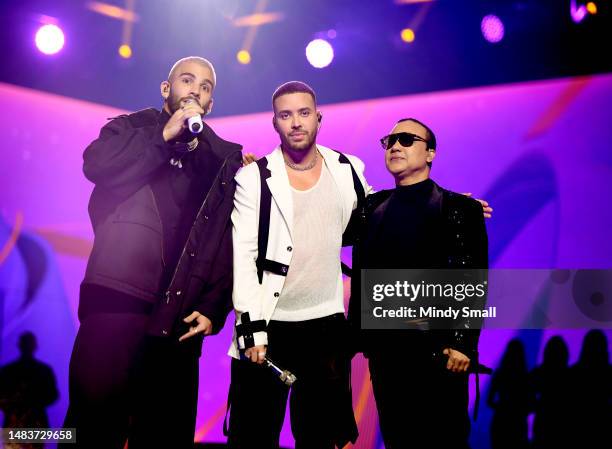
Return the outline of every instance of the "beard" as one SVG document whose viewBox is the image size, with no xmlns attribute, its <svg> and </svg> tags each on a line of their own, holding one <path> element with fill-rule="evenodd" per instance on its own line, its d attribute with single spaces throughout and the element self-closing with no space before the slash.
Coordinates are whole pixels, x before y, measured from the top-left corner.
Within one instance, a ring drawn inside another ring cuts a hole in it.
<svg viewBox="0 0 612 449">
<path fill-rule="evenodd" d="M 315 130 L 314 132 L 310 132 L 304 131 L 305 135 L 301 142 L 295 142 L 291 141 L 289 135 L 282 135 L 281 140 L 282 147 L 288 150 L 296 152 L 304 152 L 310 149 L 316 141 L 317 131 Z"/>
<path fill-rule="evenodd" d="M 194 100 L 197 104 L 201 106 L 204 111 L 208 111 L 212 99 L 206 104 L 202 105 L 199 100 L 189 96 L 184 97 L 180 97 L 177 95 L 175 95 L 171 87 L 170 94 L 167 100 L 168 106 L 172 115 L 181 108 L 182 102 L 190 98 Z"/>
</svg>

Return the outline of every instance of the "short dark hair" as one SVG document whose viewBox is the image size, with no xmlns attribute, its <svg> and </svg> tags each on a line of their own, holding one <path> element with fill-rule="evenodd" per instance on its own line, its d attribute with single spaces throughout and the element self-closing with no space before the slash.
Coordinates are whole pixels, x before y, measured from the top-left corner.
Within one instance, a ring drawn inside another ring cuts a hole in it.
<svg viewBox="0 0 612 449">
<path fill-rule="evenodd" d="M 284 95 L 296 93 L 306 93 L 312 96 L 316 108 L 316 95 L 313 89 L 307 84 L 303 82 L 299 81 L 290 81 L 283 84 L 277 88 L 274 92 L 272 96 L 272 105 L 274 109 L 274 103 L 277 98 Z"/>
<path fill-rule="evenodd" d="M 435 151 L 437 147 L 437 142 L 436 137 L 433 131 L 425 124 L 418 120 L 414 118 L 405 118 L 398 120 L 397 124 L 408 121 L 415 123 L 423 127 L 426 131 L 427 148 Z M 431 169 L 432 165 L 432 162 L 428 162 L 427 164 Z"/>
<path fill-rule="evenodd" d="M 426 136 L 428 148 L 435 150 L 437 145 L 436 137 L 433 131 L 426 125 L 420 121 L 414 118 L 404 118 L 399 120 L 398 120 L 397 124 L 407 121 L 410 121 L 416 123 L 421 126 L 426 130 Z"/>
</svg>

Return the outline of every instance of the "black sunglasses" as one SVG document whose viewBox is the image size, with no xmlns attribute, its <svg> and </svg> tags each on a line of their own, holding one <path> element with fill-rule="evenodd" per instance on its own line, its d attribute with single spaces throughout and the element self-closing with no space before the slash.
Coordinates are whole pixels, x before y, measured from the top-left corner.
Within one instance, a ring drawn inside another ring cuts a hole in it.
<svg viewBox="0 0 612 449">
<path fill-rule="evenodd" d="M 404 147 L 411 147 L 415 141 L 420 141 L 428 143 L 428 141 L 414 134 L 405 132 L 399 132 L 401 133 L 390 134 L 379 140 L 383 149 L 386 150 L 390 149 L 399 140 L 400 145 Z"/>
</svg>

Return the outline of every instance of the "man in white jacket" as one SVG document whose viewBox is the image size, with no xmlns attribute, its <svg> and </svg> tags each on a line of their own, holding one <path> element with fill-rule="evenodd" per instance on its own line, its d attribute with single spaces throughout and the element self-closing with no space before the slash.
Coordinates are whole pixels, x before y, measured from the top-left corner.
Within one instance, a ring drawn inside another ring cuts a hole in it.
<svg viewBox="0 0 612 449">
<path fill-rule="evenodd" d="M 282 143 L 263 160 L 246 166 L 238 173 L 233 215 L 234 275 L 233 300 L 239 332 L 235 334 L 229 353 L 232 357 L 230 399 L 229 446 L 235 448 L 277 448 L 290 389 L 262 365 L 267 354 L 279 365 L 293 372 L 298 378 L 291 390 L 290 409 L 292 429 L 297 448 L 325 449 L 343 446 L 358 436 L 352 409 L 349 371 L 350 367 L 343 299 L 343 288 L 340 257 L 342 237 L 359 199 L 371 190 L 363 176 L 364 165 L 360 160 L 315 144 L 322 117 L 317 109 L 315 93 L 308 85 L 296 81 L 282 84 L 273 95 L 273 125 Z M 260 211 L 269 215 L 269 234 L 265 254 L 259 254 Z M 262 181 L 271 196 L 269 211 L 262 205 Z"/>
</svg>

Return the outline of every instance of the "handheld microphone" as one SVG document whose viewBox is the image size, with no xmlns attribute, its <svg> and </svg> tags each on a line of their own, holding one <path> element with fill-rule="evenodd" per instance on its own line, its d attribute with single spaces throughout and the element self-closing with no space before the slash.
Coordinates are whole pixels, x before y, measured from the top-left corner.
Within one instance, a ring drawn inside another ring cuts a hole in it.
<svg viewBox="0 0 612 449">
<path fill-rule="evenodd" d="M 203 125 L 201 115 L 196 115 L 187 119 L 187 123 L 188 127 L 192 134 L 197 134 L 201 132 L 203 128 Z M 183 101 L 187 104 L 195 102 L 194 98 L 188 98 Z"/>
<path fill-rule="evenodd" d="M 297 380 L 296 376 L 289 371 L 288 370 L 284 370 L 279 367 L 273 363 L 271 359 L 265 357 L 264 360 L 265 365 L 271 369 L 285 385 L 291 387 L 293 383 Z"/>
<path fill-rule="evenodd" d="M 259 320 L 252 322 L 250 319 L 249 312 L 243 312 L 241 315 L 241 324 L 236 324 L 236 334 L 238 337 L 243 336 L 245 348 L 250 348 L 254 347 L 254 338 L 253 333 L 259 331 L 264 330 L 266 324 L 265 320 Z M 297 380 L 296 376 L 288 370 L 284 370 L 276 365 L 272 360 L 264 356 L 263 364 L 273 372 L 283 383 L 289 387 Z M 240 357 L 244 360 L 248 360 L 245 355 L 244 351 L 241 350 Z"/>
<path fill-rule="evenodd" d="M 282 382 L 290 388 L 297 379 L 295 375 L 288 370 L 285 370 L 276 365 L 270 358 L 264 357 L 263 361 L 263 365 L 271 370 L 279 379 Z M 241 360 L 251 363 L 248 358 L 245 358 L 243 353 L 241 353 Z"/>
</svg>

